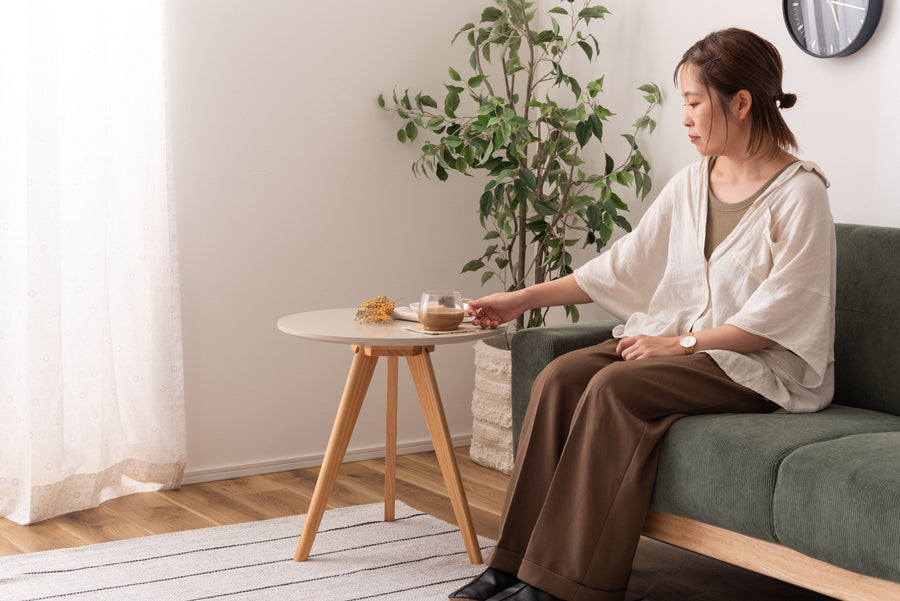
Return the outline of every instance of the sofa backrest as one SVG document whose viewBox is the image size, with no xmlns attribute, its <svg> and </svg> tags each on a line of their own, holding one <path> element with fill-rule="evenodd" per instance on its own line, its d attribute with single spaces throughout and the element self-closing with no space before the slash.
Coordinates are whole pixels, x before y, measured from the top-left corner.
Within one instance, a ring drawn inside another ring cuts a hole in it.
<svg viewBox="0 0 900 601">
<path fill-rule="evenodd" d="M 835 359 L 835 403 L 886 412 L 900 416 L 900 228 L 837 224 L 837 281 Z"/>
</svg>

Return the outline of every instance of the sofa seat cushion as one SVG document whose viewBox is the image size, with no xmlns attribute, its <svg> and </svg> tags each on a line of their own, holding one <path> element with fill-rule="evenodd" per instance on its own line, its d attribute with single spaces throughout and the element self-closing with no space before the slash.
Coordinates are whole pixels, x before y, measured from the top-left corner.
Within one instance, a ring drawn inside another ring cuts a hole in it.
<svg viewBox="0 0 900 601">
<path fill-rule="evenodd" d="M 656 510 L 696 520 L 758 538 L 776 542 L 773 511 L 773 495 L 779 467 L 785 458 L 806 445 L 839 439 L 856 434 L 875 432 L 900 432 L 900 417 L 863 409 L 833 405 L 820 412 L 811 414 L 717 415 L 685 417 L 674 423 L 662 441 L 659 470 L 651 504 Z"/>
<path fill-rule="evenodd" d="M 897 502 L 900 497 L 900 432 L 854 435 L 804 446 L 787 456 L 781 463 L 774 495 L 774 526 L 779 542 L 810 556 L 853 571 L 900 583 L 900 512 Z"/>
</svg>

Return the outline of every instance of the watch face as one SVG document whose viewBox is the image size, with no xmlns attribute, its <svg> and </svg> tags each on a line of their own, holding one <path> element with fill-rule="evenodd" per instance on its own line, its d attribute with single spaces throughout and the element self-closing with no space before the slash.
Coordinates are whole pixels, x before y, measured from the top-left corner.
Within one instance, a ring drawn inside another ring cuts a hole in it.
<svg viewBox="0 0 900 601">
<path fill-rule="evenodd" d="M 687 335 L 680 339 L 681 346 L 685 348 L 690 348 L 696 345 L 696 338 L 691 335 Z"/>
<path fill-rule="evenodd" d="M 817 57 L 832 57 L 845 56 L 858 50 L 868 41 L 876 27 L 881 14 L 882 0 L 783 0 L 783 7 L 785 22 L 795 42 L 806 52 Z"/>
</svg>

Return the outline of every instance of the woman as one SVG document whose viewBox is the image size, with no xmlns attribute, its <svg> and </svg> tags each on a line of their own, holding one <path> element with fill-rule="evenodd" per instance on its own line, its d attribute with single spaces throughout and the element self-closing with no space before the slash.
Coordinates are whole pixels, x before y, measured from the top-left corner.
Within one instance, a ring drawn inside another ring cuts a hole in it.
<svg viewBox="0 0 900 601">
<path fill-rule="evenodd" d="M 451 595 L 451 599 L 506 601 L 621 601 L 625 595 L 632 564 L 656 476 L 659 441 L 673 421 L 685 415 L 722 413 L 811 412 L 827 406 L 833 392 L 834 229 L 826 191 L 827 181 L 815 164 L 799 160 L 788 151 L 797 143 L 778 111 L 793 105 L 797 96 L 782 92 L 782 60 L 773 45 L 748 31 L 730 29 L 712 33 L 687 50 L 674 71 L 685 105 L 683 125 L 703 158 L 674 176 L 634 230 L 570 276 L 515 292 L 490 295 L 468 305 L 481 327 L 496 327 L 535 307 L 595 302 L 625 322 L 614 331 L 615 339 L 559 357 L 542 372 L 535 383 L 502 516 L 500 536 L 483 575 Z"/>
</svg>

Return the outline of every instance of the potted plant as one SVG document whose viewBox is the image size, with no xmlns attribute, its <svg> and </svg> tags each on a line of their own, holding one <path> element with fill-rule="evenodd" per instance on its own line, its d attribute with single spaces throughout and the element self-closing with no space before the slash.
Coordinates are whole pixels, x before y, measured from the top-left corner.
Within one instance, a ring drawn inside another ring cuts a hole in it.
<svg viewBox="0 0 900 601">
<path fill-rule="evenodd" d="M 627 142 L 624 153 L 616 159 L 606 147 L 602 159 L 587 165 L 582 154 L 593 140 L 603 144 L 604 129 L 615 114 L 600 103 L 604 77 L 581 83 L 563 69 L 573 52 L 583 54 L 589 63 L 596 62 L 601 48 L 589 25 L 611 13 L 605 7 L 593 5 L 593 0 L 565 0 L 548 10 L 548 28 L 540 29 L 534 3 L 521 0 L 498 0 L 483 10 L 479 24 L 467 23 L 452 40 L 465 39 L 471 48 L 467 76 L 451 66 L 442 103 L 426 93 L 394 92 L 392 106 L 380 94 L 377 103 L 405 121 L 396 134 L 400 142 L 414 142 L 422 137 L 421 155 L 412 165 L 413 173 L 447 180 L 452 172 L 467 174 L 483 173 L 486 183 L 477 205 L 487 244 L 481 256 L 468 262 L 462 271 L 482 271 L 482 285 L 496 276 L 508 291 L 572 273 L 570 247 L 593 245 L 599 250 L 610 240 L 616 226 L 630 232 L 631 226 L 623 213 L 629 209 L 618 193 L 629 188 L 642 200 L 651 191 L 650 165 L 639 150 L 636 134 L 656 127 L 650 113 L 662 101 L 659 87 L 650 82 L 637 88 L 648 106 L 623 136 Z M 530 327 L 544 324 L 545 313 L 534 311 L 516 325 Z M 576 306 L 565 308 L 572 321 L 579 320 Z M 462 105 L 464 98 L 472 110 L 464 113 Z"/>
<path fill-rule="evenodd" d="M 421 141 L 421 154 L 411 167 L 415 175 L 434 176 L 444 182 L 452 172 L 485 177 L 485 188 L 478 201 L 478 214 L 487 244 L 480 256 L 466 263 L 462 272 L 480 271 L 482 285 L 495 277 L 509 291 L 572 273 L 571 247 L 594 245 L 599 251 L 611 238 L 617 227 L 630 232 L 631 226 L 623 213 L 629 209 L 620 194 L 627 189 L 643 201 L 651 189 L 650 166 L 640 151 L 636 135 L 642 130 L 653 131 L 655 124 L 650 115 L 662 98 L 657 85 L 648 82 L 637 89 L 648 106 L 629 127 L 617 154 L 603 139 L 614 113 L 600 103 L 604 77 L 583 82 L 566 72 L 572 60 L 581 54 L 590 65 L 599 58 L 600 47 L 591 25 L 611 13 L 591 0 L 564 0 L 540 15 L 532 2 L 521 0 L 495 0 L 481 12 L 480 22 L 464 24 L 452 40 L 465 39 L 471 50 L 466 71 L 450 67 L 441 102 L 427 93 L 394 92 L 390 104 L 379 94 L 379 107 L 397 114 L 404 123 L 396 135 L 401 143 Z M 519 318 L 517 328 L 543 325 L 547 311 L 535 310 Z M 566 315 L 575 322 L 579 319 L 576 306 L 567 306 Z M 589 146 L 596 160 L 586 161 L 583 154 Z"/>
</svg>

